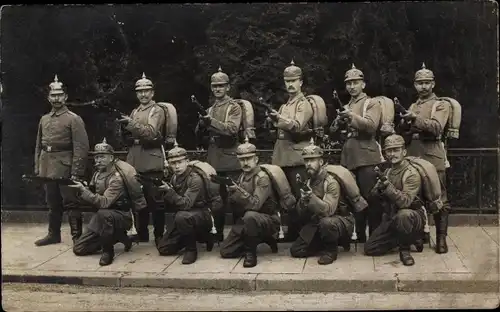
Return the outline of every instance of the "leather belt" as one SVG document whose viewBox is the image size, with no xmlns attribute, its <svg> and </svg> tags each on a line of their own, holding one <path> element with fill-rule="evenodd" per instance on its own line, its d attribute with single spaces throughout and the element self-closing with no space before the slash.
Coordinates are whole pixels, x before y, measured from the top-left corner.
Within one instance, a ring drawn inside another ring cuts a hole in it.
<svg viewBox="0 0 500 312">
<path fill-rule="evenodd" d="M 354 138 L 358 137 L 358 132 L 356 131 L 349 131 L 347 135 L 347 138 Z"/>
<path fill-rule="evenodd" d="M 71 143 L 64 143 L 60 144 L 55 143 L 57 144 L 43 144 L 42 146 L 42 150 L 44 150 L 46 152 L 55 152 L 68 151 L 72 151 L 73 148 Z"/>
<path fill-rule="evenodd" d="M 418 140 L 433 141 L 440 141 L 441 137 L 442 136 L 434 137 L 436 138 L 428 137 L 424 137 L 419 135 L 421 134 L 417 133 L 413 133 L 412 135 L 412 139 Z"/>
</svg>

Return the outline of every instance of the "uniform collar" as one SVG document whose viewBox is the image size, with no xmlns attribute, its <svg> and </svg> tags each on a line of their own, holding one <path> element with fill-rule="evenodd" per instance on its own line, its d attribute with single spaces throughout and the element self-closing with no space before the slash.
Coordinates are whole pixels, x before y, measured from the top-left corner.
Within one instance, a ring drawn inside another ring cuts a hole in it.
<svg viewBox="0 0 500 312">
<path fill-rule="evenodd" d="M 143 111 L 148 109 L 153 105 L 155 104 L 155 101 L 153 100 L 151 101 L 146 105 L 143 105 L 141 104 L 138 109 L 139 111 Z"/>
<path fill-rule="evenodd" d="M 69 110 L 66 105 L 65 105 L 60 108 L 60 109 L 56 111 L 57 110 L 52 109 L 50 114 L 52 115 L 50 116 L 59 116 L 69 111 Z"/>
<path fill-rule="evenodd" d="M 248 181 L 253 179 L 255 175 L 257 175 L 260 171 L 261 170 L 259 166 L 257 165 L 253 170 L 247 173 L 245 171 L 243 174 L 243 181 Z"/>
<path fill-rule="evenodd" d="M 421 104 L 427 102 L 431 100 L 434 100 L 438 97 L 434 94 L 436 93 L 432 93 L 430 97 L 424 100 L 420 99 L 420 98 L 418 99 L 416 104 Z"/>
<path fill-rule="evenodd" d="M 353 100 L 352 96 L 349 102 L 348 105 L 359 102 L 360 101 L 364 100 L 368 97 L 366 93 L 365 94 L 364 92 L 360 94 L 358 98 L 354 99 Z"/>
<path fill-rule="evenodd" d="M 300 100 L 304 98 L 304 94 L 302 92 L 298 92 L 293 98 L 291 96 L 288 100 L 287 104 L 293 104 Z"/>
<path fill-rule="evenodd" d="M 229 96 L 227 96 L 221 100 L 216 99 L 214 104 L 216 105 L 214 106 L 219 106 L 227 103 L 231 101 L 233 99 Z"/>
<path fill-rule="evenodd" d="M 404 170 L 409 166 L 409 164 L 408 160 L 404 159 L 400 162 L 400 163 L 392 167 L 391 168 L 391 173 L 394 174 L 398 174 L 402 172 Z"/>
</svg>

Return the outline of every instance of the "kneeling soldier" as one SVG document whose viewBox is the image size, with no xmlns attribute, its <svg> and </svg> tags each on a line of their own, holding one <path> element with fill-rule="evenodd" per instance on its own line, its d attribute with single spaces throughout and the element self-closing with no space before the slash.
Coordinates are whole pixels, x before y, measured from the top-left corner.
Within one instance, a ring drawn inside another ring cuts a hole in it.
<svg viewBox="0 0 500 312">
<path fill-rule="evenodd" d="M 301 197 L 297 204 L 296 208 L 301 220 L 306 223 L 302 228 L 297 239 L 292 245 L 290 250 L 291 256 L 301 258 L 313 255 L 318 251 L 322 251 L 322 256 L 318 259 L 318 263 L 324 265 L 333 263 L 337 258 L 338 248 L 339 242 L 345 250 L 349 250 L 350 238 L 354 229 L 354 218 L 348 209 L 347 202 L 341 194 L 341 187 L 338 181 L 331 175 L 327 171 L 324 165 L 323 154 L 323 150 L 314 144 L 311 139 L 311 144 L 303 149 L 302 153 L 305 163 L 307 176 L 310 177 L 306 184 L 302 182 L 301 193 Z"/>
<path fill-rule="evenodd" d="M 254 267 L 257 263 L 257 258 L 256 251 L 258 244 L 264 242 L 269 244 L 273 252 L 277 252 L 277 244 L 275 237 L 280 229 L 279 206 L 279 200 L 273 193 L 270 176 L 258 165 L 258 158 L 255 145 L 248 143 L 248 137 L 244 143 L 237 147 L 236 154 L 240 163 L 243 173 L 238 177 L 238 184 L 228 185 L 230 207 L 232 207 L 233 215 L 235 222 L 228 236 L 223 242 L 221 248 L 220 253 L 223 258 L 234 258 L 239 257 L 244 253 L 243 267 Z"/>
<path fill-rule="evenodd" d="M 390 135 L 385 139 L 384 150 L 387 159 L 391 166 L 379 179 L 372 191 L 372 195 L 376 195 L 381 196 L 383 201 L 388 205 L 389 211 L 384 212 L 383 221 L 380 226 L 376 228 L 366 243 L 364 248 L 365 255 L 372 256 L 376 256 L 385 254 L 399 245 L 400 255 L 400 259 L 404 265 L 409 266 L 414 265 L 414 260 L 410 253 L 410 246 L 422 232 L 425 224 L 425 211 L 422 209 L 423 203 L 419 197 L 421 186 L 421 177 L 417 170 L 405 158 L 407 152 L 405 148 L 405 142 L 402 136 L 396 135 Z"/>
<path fill-rule="evenodd" d="M 211 214 L 208 205 L 208 199 L 206 190 L 203 179 L 189 164 L 189 160 L 187 157 L 187 151 L 183 148 L 179 148 L 176 141 L 173 148 L 169 151 L 167 157 L 168 162 L 173 174 L 171 180 L 171 184 L 164 183 L 158 188 L 166 192 L 164 196 L 165 202 L 176 210 L 174 220 L 174 224 L 158 242 L 157 248 L 161 256 L 172 255 L 185 248 L 182 264 L 193 264 L 197 259 L 197 237 L 205 236 L 209 237 L 212 224 Z M 210 240 L 207 244 L 207 250 L 211 251 L 213 242 Z"/>
<path fill-rule="evenodd" d="M 99 263 L 102 266 L 111 264 L 114 257 L 114 245 L 117 241 L 125 244 L 125 251 L 129 251 L 133 242 L 127 237 L 127 230 L 132 227 L 132 214 L 133 206 L 138 210 L 146 208 L 146 202 L 140 185 L 135 178 L 136 171 L 132 166 L 120 160 L 114 158 L 113 149 L 104 139 L 102 143 L 96 144 L 94 153 L 95 166 L 97 170 L 93 175 L 88 188 L 79 182 L 70 186 L 78 189 L 80 198 L 98 209 L 88 224 L 86 233 L 76 240 L 73 250 L 75 255 L 80 256 L 92 254 L 102 249 L 102 256 Z M 95 192 L 89 190 L 95 188 Z"/>
</svg>

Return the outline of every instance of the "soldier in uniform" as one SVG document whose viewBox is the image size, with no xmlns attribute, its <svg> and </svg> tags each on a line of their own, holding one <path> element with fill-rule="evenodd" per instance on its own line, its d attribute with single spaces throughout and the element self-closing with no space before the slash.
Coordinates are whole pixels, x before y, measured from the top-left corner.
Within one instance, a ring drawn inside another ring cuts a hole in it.
<svg viewBox="0 0 500 312">
<path fill-rule="evenodd" d="M 215 103 L 210 107 L 207 115 L 201 117 L 196 128 L 196 132 L 206 129 L 209 133 L 209 143 L 207 161 L 216 170 L 218 175 L 225 176 L 236 179 L 239 173 L 240 166 L 235 154 L 236 149 L 238 145 L 238 134 L 242 120 L 242 110 L 239 104 L 228 95 L 230 89 L 229 78 L 227 74 L 219 67 L 219 71 L 211 76 L 211 90 L 215 98 Z M 223 240 L 223 232 L 225 221 L 225 213 L 228 208 L 228 193 L 226 187 L 221 185 L 220 190 L 220 194 L 223 201 L 223 205 L 221 211 L 214 211 L 215 226 L 217 231 L 216 238 L 219 242 Z"/>
<path fill-rule="evenodd" d="M 278 111 L 273 110 L 269 115 L 269 117 L 277 128 L 277 140 L 275 144 L 272 159 L 272 164 L 281 167 L 285 174 L 296 199 L 300 199 L 300 188 L 296 181 L 296 174 L 299 174 L 304 180 L 306 177 L 304 161 L 301 154 L 302 149 L 308 145 L 309 140 L 313 134 L 312 129 L 312 122 L 313 112 L 310 104 L 301 90 L 303 82 L 301 68 L 295 66 L 293 60 L 290 66 L 285 69 L 283 74 L 285 86 L 289 96 L 287 103 L 283 104 Z M 301 224 L 297 214 L 294 211 L 289 214 L 289 220 L 288 229 L 284 241 L 290 242 L 295 240 L 298 236 Z"/>
<path fill-rule="evenodd" d="M 67 96 L 62 83 L 58 79 L 56 74 L 54 81 L 49 86 L 48 100 L 51 104 L 52 110 L 41 118 L 39 123 L 35 151 L 35 164 L 34 173 L 40 177 L 57 178 L 70 178 L 75 181 L 83 179 L 88 155 L 89 143 L 85 125 L 81 117 L 69 110 L 66 105 Z M 34 243 L 38 246 L 42 246 L 61 242 L 61 236 L 60 231 L 61 227 L 63 210 L 68 210 L 71 233 L 74 242 L 82 233 L 82 213 L 77 209 L 78 203 L 74 190 L 53 182 L 45 184 L 46 199 L 49 210 L 49 220 L 48 235 Z"/>
<path fill-rule="evenodd" d="M 340 164 L 354 173 L 362 196 L 368 200 L 369 207 L 363 211 L 355 214 L 357 235 L 359 242 L 366 242 L 366 226 L 368 222 L 370 236 L 373 231 L 380 224 L 382 215 L 382 209 L 378 200 L 369 197 L 370 191 L 376 183 L 376 174 L 374 170 L 375 166 L 379 165 L 383 160 L 380 146 L 376 139 L 377 131 L 381 115 L 381 104 L 376 100 L 369 98 L 367 94 L 363 92 L 366 85 L 364 81 L 364 75 L 362 71 L 356 68 L 353 64 L 351 69 L 345 73 L 345 78 L 346 88 L 352 98 L 347 105 L 348 109 L 341 112 L 339 116 L 339 120 L 345 122 L 348 127 L 347 139 L 342 149 Z"/>
<path fill-rule="evenodd" d="M 102 249 L 102 255 L 99 262 L 101 266 L 109 265 L 113 262 L 114 254 L 114 244 L 119 241 L 125 245 L 125 251 L 129 251 L 132 245 L 132 241 L 127 235 L 127 231 L 132 225 L 132 208 L 135 198 L 128 194 L 139 194 L 142 208 L 147 206 L 138 182 L 133 184 L 128 181 L 135 179 L 135 170 L 128 164 L 120 168 L 119 160 L 114 158 L 114 150 L 104 139 L 103 142 L 95 145 L 94 156 L 96 170 L 88 188 L 79 182 L 75 185 L 69 186 L 77 189 L 79 197 L 85 202 L 98 209 L 87 226 L 87 230 L 75 243 L 73 251 L 76 256 L 83 256 L 95 253 Z"/>
<path fill-rule="evenodd" d="M 339 243 L 346 250 L 350 250 L 350 238 L 354 229 L 354 218 L 348 209 L 347 202 L 342 194 L 340 185 L 336 179 L 331 175 L 327 171 L 324 167 L 323 152 L 322 148 L 312 144 L 303 149 L 302 154 L 305 162 L 310 190 L 306 190 L 300 189 L 301 195 L 296 208 L 301 219 L 307 223 L 301 228 L 298 239 L 291 245 L 290 252 L 293 257 L 301 258 L 311 256 L 322 250 L 322 254 L 318 260 L 319 264 L 324 265 L 333 263 L 337 259 Z"/>
<path fill-rule="evenodd" d="M 262 170 L 258 164 L 258 157 L 256 154 L 256 146 L 248 142 L 248 137 L 245 143 L 238 146 L 236 153 L 242 168 L 242 172 L 238 179 L 238 183 L 228 187 L 230 195 L 229 200 L 236 220 L 228 236 L 223 242 L 221 248 L 220 253 L 223 258 L 235 258 L 239 257 L 244 253 L 243 267 L 254 267 L 257 263 L 256 249 L 258 244 L 264 242 L 269 244 L 273 250 L 273 252 L 277 252 L 277 244 L 274 237 L 278 232 L 280 228 L 280 219 L 278 215 L 279 209 L 279 199 L 274 195 L 270 178 L 267 173 Z"/>
<path fill-rule="evenodd" d="M 410 165 L 409 161 L 404 159 L 407 153 L 404 138 L 399 135 L 391 135 L 385 138 L 384 147 L 385 156 L 392 166 L 386 171 L 387 179 L 383 181 L 379 179 L 371 193 L 380 197 L 388 204 L 389 209 L 384 214 L 382 223 L 373 232 L 364 246 L 364 251 L 367 256 L 379 256 L 385 254 L 394 248 L 399 246 L 400 259 L 404 265 L 409 266 L 414 265 L 414 260 L 410 253 L 410 246 L 422 232 L 425 224 L 425 217 L 423 208 L 423 203 L 419 196 L 421 188 L 421 178 L 416 168 Z"/>
<path fill-rule="evenodd" d="M 171 180 L 171 184 L 164 183 L 159 189 L 165 192 L 164 197 L 165 201 L 173 207 L 176 211 L 174 219 L 174 224 L 159 241 L 157 247 L 160 254 L 164 256 L 176 254 L 180 249 L 186 248 L 182 262 L 184 264 L 191 264 L 195 262 L 197 258 L 197 237 L 209 238 L 207 245 L 207 250 L 211 250 L 213 246 L 210 231 L 212 224 L 211 214 L 208 205 L 208 197 L 207 190 L 204 186 L 203 178 L 190 167 L 188 165 L 187 151 L 183 148 L 178 147 L 176 143 L 173 148 L 168 153 L 167 159 L 173 172 Z"/>
<path fill-rule="evenodd" d="M 165 114 L 162 108 L 157 105 L 153 99 L 154 95 L 153 83 L 143 75 L 142 78 L 137 81 L 135 85 L 136 94 L 140 104 L 137 108 L 133 110 L 130 116 L 124 116 L 118 121 L 125 125 L 125 129 L 129 131 L 131 135 L 128 139 L 130 145 L 127 157 L 127 162 L 133 166 L 141 175 L 153 178 L 162 178 L 164 173 L 165 159 L 164 149 L 162 143 L 163 128 L 165 124 Z M 148 209 L 144 209 L 137 215 L 136 220 L 137 236 L 132 238 L 141 242 L 145 242 L 149 241 L 149 233 L 148 229 L 149 219 L 149 214 L 151 211 L 153 220 L 155 243 L 161 238 L 164 233 L 165 227 L 165 216 L 164 207 L 158 205 L 155 199 L 156 195 L 156 189 L 150 184 L 144 186 L 144 194 L 148 205 Z"/>
<path fill-rule="evenodd" d="M 450 112 L 449 106 L 444 101 L 438 100 L 437 96 L 433 93 L 433 88 L 435 87 L 434 74 L 423 65 L 421 69 L 416 72 L 414 85 L 419 97 L 417 101 L 412 104 L 407 115 L 402 117 L 411 122 L 411 128 L 412 138 L 408 148 L 408 155 L 420 157 L 430 162 L 436 167 L 441 185 L 443 207 L 438 214 L 434 214 L 434 218 L 436 230 L 436 253 L 447 253 L 448 249 L 446 241 L 448 222 L 448 216 L 450 207 L 447 200 L 446 185 L 446 153 L 444 145 L 441 140 Z"/>
</svg>

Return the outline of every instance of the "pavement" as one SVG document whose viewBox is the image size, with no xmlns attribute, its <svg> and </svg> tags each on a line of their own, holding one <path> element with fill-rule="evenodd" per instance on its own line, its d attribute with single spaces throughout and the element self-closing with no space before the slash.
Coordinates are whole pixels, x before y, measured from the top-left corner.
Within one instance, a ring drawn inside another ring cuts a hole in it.
<svg viewBox="0 0 500 312">
<path fill-rule="evenodd" d="M 173 288 L 180 289 L 198 289 L 254 291 L 376 293 L 420 292 L 433 293 L 499 293 L 499 226 L 472 226 L 450 227 L 448 239 L 449 253 L 437 255 L 427 244 L 422 253 L 412 252 L 416 265 L 407 268 L 400 262 L 397 250 L 387 255 L 379 257 L 369 257 L 362 254 L 364 244 L 358 244 L 356 252 L 353 244 L 349 253 L 339 248 L 339 259 L 330 265 L 322 266 L 317 264 L 317 257 L 302 259 L 291 258 L 289 251 L 290 243 L 279 244 L 279 253 L 273 254 L 267 245 L 261 244 L 258 249 L 258 265 L 253 268 L 243 268 L 241 259 L 221 259 L 217 244 L 212 252 L 206 252 L 204 244 L 199 244 L 198 260 L 192 265 L 182 265 L 182 253 L 174 256 L 159 256 L 153 242 L 135 244 L 130 252 L 124 252 L 122 244 L 115 244 L 115 260 L 110 266 L 99 267 L 100 254 L 78 257 L 74 255 L 68 226 L 64 223 L 62 231 L 63 243 L 36 248 L 34 241 L 46 234 L 47 224 L 2 223 L 2 268 L 3 282 L 15 282 L 53 284 L 66 284 L 90 286 Z M 431 226 L 431 242 L 435 243 L 434 230 Z"/>
</svg>

